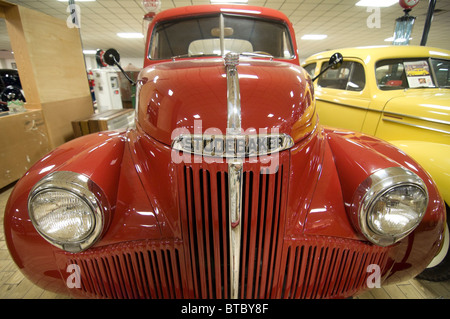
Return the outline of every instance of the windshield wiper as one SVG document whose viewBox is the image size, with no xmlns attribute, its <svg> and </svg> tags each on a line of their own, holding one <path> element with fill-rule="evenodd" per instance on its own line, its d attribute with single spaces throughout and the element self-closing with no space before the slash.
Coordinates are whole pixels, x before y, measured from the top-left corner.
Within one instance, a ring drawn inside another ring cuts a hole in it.
<svg viewBox="0 0 450 319">
<path fill-rule="evenodd" d="M 172 61 L 175 61 L 175 59 L 182 58 L 200 57 L 207 56 L 220 56 L 216 54 L 206 54 L 202 53 L 198 54 L 193 54 L 185 53 L 187 54 L 183 54 L 174 56 L 171 57 Z"/>
<path fill-rule="evenodd" d="M 243 52 L 239 54 L 241 55 L 251 57 L 257 57 L 266 58 L 270 58 L 270 60 L 273 60 L 274 56 L 266 52 L 261 51 L 257 51 L 255 52 Z"/>
</svg>

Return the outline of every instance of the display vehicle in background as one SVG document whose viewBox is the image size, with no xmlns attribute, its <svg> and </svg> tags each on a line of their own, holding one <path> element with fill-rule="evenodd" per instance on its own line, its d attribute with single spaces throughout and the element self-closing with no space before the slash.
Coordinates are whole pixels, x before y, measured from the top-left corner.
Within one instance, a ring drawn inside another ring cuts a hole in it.
<svg viewBox="0 0 450 319">
<path fill-rule="evenodd" d="M 272 9 L 249 6 L 207 5 L 170 9 L 156 15 L 149 26 L 144 67 L 137 79 L 136 129 L 100 133 L 79 138 L 59 147 L 38 162 L 16 185 L 8 202 L 4 221 L 7 245 L 15 262 L 28 278 L 45 289 L 63 291 L 76 297 L 109 298 L 347 298 L 375 285 L 406 280 L 419 273 L 428 265 L 440 248 L 445 224 L 444 204 L 431 178 L 419 165 L 397 148 L 374 137 L 341 129 L 326 128 L 319 124 L 315 106 L 313 83 L 305 70 L 300 67 L 293 27 L 284 14 Z M 116 62 L 115 53 L 105 57 Z"/>
<path fill-rule="evenodd" d="M 450 279 L 450 265 L 448 219 L 450 198 L 450 51 L 430 47 L 416 46 L 384 46 L 380 47 L 363 47 L 338 50 L 345 57 L 340 69 L 328 70 L 315 80 L 316 88 L 315 92 L 317 108 L 321 124 L 358 131 L 386 140 L 401 149 L 416 160 L 433 178 L 446 204 L 447 220 L 444 243 L 438 255 L 420 277 L 427 280 L 441 281 Z M 317 76 L 321 70 L 328 66 L 328 60 L 334 52 L 319 53 L 307 59 L 303 65 L 312 76 Z"/>
<path fill-rule="evenodd" d="M 8 105 L 7 107 L 8 102 L 17 100 L 21 101 L 25 101 L 19 76 L 18 71 L 14 69 L 0 69 L 0 111 L 9 111 Z"/>
</svg>

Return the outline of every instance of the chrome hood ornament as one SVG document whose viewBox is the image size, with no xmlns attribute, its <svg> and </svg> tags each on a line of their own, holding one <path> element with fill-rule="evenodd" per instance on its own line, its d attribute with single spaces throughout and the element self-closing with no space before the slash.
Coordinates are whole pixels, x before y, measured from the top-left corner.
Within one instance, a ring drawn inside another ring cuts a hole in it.
<svg viewBox="0 0 450 319">
<path fill-rule="evenodd" d="M 227 106 L 228 110 L 227 127 L 227 134 L 241 134 L 241 113 L 240 94 L 239 81 L 237 69 L 237 65 L 239 64 L 239 53 L 229 53 L 225 54 L 225 61 L 227 80 Z"/>
</svg>

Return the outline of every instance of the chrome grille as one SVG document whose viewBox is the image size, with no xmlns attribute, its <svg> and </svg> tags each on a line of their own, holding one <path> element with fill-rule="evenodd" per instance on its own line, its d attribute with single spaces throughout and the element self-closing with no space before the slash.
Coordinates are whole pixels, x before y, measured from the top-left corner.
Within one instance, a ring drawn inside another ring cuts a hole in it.
<svg viewBox="0 0 450 319">
<path fill-rule="evenodd" d="M 192 279 L 193 290 L 196 298 L 230 298 L 229 240 L 228 191 L 228 178 L 226 166 L 216 165 L 190 164 L 181 166 L 178 172 L 179 186 L 180 214 L 187 266 L 188 278 Z M 279 156 L 283 158 L 273 174 L 269 174 L 258 164 L 244 164 L 242 204 L 242 238 L 241 243 L 240 298 L 270 298 L 272 287 L 277 280 L 276 263 L 281 257 L 284 218 L 287 191 L 284 186 L 288 177 L 287 167 L 289 156 Z"/>
<path fill-rule="evenodd" d="M 184 288 L 185 284 L 183 279 L 182 260 L 177 245 L 153 243 L 144 241 L 109 246 L 105 248 L 95 249 L 75 255 L 70 255 L 69 264 L 75 264 L 80 267 L 81 281 L 81 290 L 89 296 L 104 298 L 125 299 L 183 298 L 189 295 Z"/>
<path fill-rule="evenodd" d="M 216 164 L 195 163 L 177 165 L 179 212 L 182 239 L 159 241 L 142 240 L 94 248 L 78 254 L 62 253 L 56 255 L 62 270 L 69 264 L 79 265 L 81 273 L 81 291 L 89 297 L 112 298 L 230 298 L 228 187 L 227 164 Z M 350 296 L 365 287 L 368 275 L 367 266 L 371 264 L 379 264 L 382 274 L 386 271 L 388 249 L 359 241 L 332 237 L 299 235 L 295 238 L 285 239 L 284 229 L 286 222 L 286 207 L 289 171 L 289 154 L 280 158 L 278 169 L 272 174 L 265 174 L 260 165 L 244 163 L 242 203 L 242 230 L 239 298 L 341 298 Z"/>
<path fill-rule="evenodd" d="M 378 265 L 383 273 L 387 259 L 387 252 L 385 248 L 367 244 L 357 241 L 326 237 L 308 237 L 297 241 L 287 243 L 284 252 L 281 273 L 285 274 L 277 298 L 293 298 L 298 299 L 315 298 L 341 298 L 349 296 L 366 287 L 366 281 L 371 272 L 367 272 L 367 267 L 372 264 Z"/>
</svg>

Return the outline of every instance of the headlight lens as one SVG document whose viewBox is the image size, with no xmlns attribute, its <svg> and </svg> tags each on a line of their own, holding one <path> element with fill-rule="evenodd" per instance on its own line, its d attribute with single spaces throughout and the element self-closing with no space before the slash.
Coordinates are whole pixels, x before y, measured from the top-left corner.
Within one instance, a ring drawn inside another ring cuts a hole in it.
<svg viewBox="0 0 450 319">
<path fill-rule="evenodd" d="M 59 241 L 74 242 L 80 241 L 87 237 L 95 225 L 95 220 L 91 209 L 87 203 L 77 195 L 65 190 L 50 189 L 39 193 L 35 196 L 30 206 L 33 213 L 33 217 L 35 224 L 40 230 L 45 235 Z"/>
<path fill-rule="evenodd" d="M 86 176 L 71 172 L 56 172 L 47 176 L 37 183 L 30 194 L 28 205 L 30 218 L 37 231 L 49 242 L 62 249 L 72 252 L 78 252 L 87 248 L 93 244 L 100 234 L 103 227 L 103 211 L 98 199 L 91 190 L 94 185 Z"/>
<path fill-rule="evenodd" d="M 406 169 L 398 167 L 394 167 L 380 170 L 373 174 L 365 181 L 361 184 L 356 193 L 354 203 L 354 207 L 358 207 L 357 211 L 359 227 L 366 238 L 377 245 L 384 246 L 390 245 L 407 236 L 420 222 L 426 210 L 428 202 L 428 196 L 425 184 L 417 175 Z"/>
<path fill-rule="evenodd" d="M 404 232 L 414 228 L 421 219 L 422 215 L 425 210 L 427 201 L 426 196 L 422 189 L 412 186 L 399 186 L 388 191 L 382 195 L 376 200 L 372 209 L 372 213 L 368 217 L 368 225 L 373 231 L 379 234 L 401 234 Z"/>
</svg>

